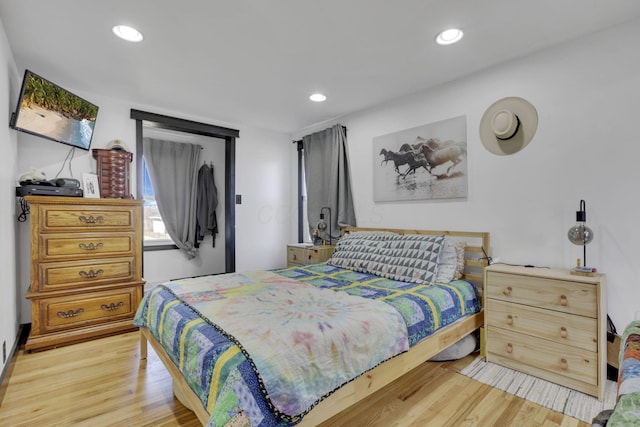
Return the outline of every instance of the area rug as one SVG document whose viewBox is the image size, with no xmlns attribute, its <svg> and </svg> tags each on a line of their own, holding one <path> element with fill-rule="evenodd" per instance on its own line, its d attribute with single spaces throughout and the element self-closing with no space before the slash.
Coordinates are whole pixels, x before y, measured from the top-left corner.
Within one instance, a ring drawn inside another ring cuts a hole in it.
<svg viewBox="0 0 640 427">
<path fill-rule="evenodd" d="M 459 372 L 473 379 L 529 401 L 588 423 L 602 410 L 611 409 L 615 406 L 617 382 L 606 380 L 603 402 L 597 398 L 517 371 L 485 361 L 483 357 L 478 357 L 470 365 Z"/>
</svg>

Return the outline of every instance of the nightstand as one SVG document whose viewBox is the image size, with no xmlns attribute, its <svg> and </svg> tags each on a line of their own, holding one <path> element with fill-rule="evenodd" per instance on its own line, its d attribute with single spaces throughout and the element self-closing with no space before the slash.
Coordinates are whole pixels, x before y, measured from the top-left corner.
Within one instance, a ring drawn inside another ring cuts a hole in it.
<svg viewBox="0 0 640 427">
<path fill-rule="evenodd" d="M 567 270 L 499 265 L 492 265 L 485 269 L 485 289 L 484 302 L 487 361 L 505 366 L 582 392 L 602 399 L 606 377 L 606 299 L 605 276 L 600 274 L 589 276 L 573 275 Z"/>
<path fill-rule="evenodd" d="M 293 244 L 287 246 L 287 267 L 291 267 L 310 264 L 321 263 L 327 261 L 331 256 L 335 248 L 333 245 L 313 246 L 304 246 Z"/>
</svg>

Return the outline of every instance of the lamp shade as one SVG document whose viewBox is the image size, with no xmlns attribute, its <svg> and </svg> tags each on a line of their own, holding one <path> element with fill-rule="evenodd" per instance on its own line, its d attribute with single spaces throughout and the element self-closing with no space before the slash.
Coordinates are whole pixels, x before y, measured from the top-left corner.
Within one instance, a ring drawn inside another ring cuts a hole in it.
<svg viewBox="0 0 640 427">
<path fill-rule="evenodd" d="M 592 241 L 594 237 L 594 233 L 590 228 L 586 226 L 586 204 L 584 200 L 580 200 L 580 210 L 576 212 L 576 224 L 568 230 L 567 236 L 570 242 L 576 245 L 583 245 L 583 267 L 586 267 L 586 245 Z"/>
<path fill-rule="evenodd" d="M 329 245 L 333 244 L 332 243 L 332 231 L 331 226 L 332 222 L 331 209 L 328 207 L 322 207 L 320 213 L 320 221 L 317 223 L 316 227 L 319 231 L 327 234 L 328 238 L 327 240 Z M 328 221 L 325 218 L 324 211 L 328 211 L 329 216 Z M 326 232 L 328 228 L 328 233 Z"/>
<path fill-rule="evenodd" d="M 592 230 L 583 223 L 581 224 L 577 224 L 569 229 L 568 234 L 568 238 L 573 244 L 580 245 L 584 245 L 590 243 L 593 239 L 594 235 Z"/>
</svg>

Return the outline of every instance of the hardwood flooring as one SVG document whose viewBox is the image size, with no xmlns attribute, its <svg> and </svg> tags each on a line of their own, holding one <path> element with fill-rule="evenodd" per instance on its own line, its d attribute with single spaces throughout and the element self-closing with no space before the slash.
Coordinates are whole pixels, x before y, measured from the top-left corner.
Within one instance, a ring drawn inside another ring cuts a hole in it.
<svg viewBox="0 0 640 427">
<path fill-rule="evenodd" d="M 173 397 L 171 379 L 158 357 L 150 346 L 147 361 L 139 361 L 138 333 L 128 333 L 37 353 L 26 353 L 20 349 L 8 378 L 3 399 L 0 403 L 0 426 L 85 426 L 89 427 L 112 426 L 201 426 L 195 415 Z M 455 362 L 426 363 L 359 404 L 355 408 L 324 423 L 321 427 L 458 426 L 544 426 L 589 427 L 589 425 L 500 391 L 458 374 L 474 357 L 470 356 Z"/>
</svg>

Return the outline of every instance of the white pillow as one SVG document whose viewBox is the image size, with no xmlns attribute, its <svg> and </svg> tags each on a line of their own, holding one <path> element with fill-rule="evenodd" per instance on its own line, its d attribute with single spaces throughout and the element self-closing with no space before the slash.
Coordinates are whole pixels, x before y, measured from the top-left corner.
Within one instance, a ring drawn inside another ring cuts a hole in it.
<svg viewBox="0 0 640 427">
<path fill-rule="evenodd" d="M 477 345 L 477 340 L 474 334 L 471 333 L 449 347 L 442 351 L 432 358 L 431 357 L 430 361 L 442 361 L 457 360 L 462 358 L 472 353 L 476 349 Z"/>
<path fill-rule="evenodd" d="M 464 268 L 464 252 L 466 244 L 465 242 L 454 242 L 450 237 L 445 237 L 444 244 L 441 251 L 438 266 L 437 275 L 435 281 L 439 283 L 448 283 L 462 277 Z"/>
</svg>

